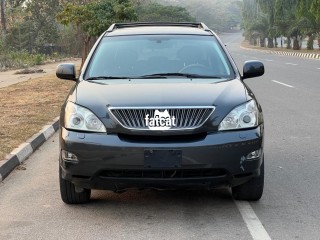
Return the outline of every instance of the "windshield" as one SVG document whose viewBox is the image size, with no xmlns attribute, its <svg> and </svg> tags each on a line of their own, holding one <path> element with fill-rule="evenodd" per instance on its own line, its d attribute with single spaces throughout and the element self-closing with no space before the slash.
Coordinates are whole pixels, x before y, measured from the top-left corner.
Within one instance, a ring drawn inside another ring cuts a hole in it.
<svg viewBox="0 0 320 240">
<path fill-rule="evenodd" d="M 116 78 L 161 78 L 179 77 L 200 78 L 213 78 L 219 81 L 234 78 L 234 72 L 227 57 L 219 44 L 213 36 L 171 35 L 141 35 L 137 36 L 127 36 L 105 37 L 101 42 L 95 52 L 90 62 L 85 75 L 85 79 L 95 79 L 93 80 Z"/>
</svg>

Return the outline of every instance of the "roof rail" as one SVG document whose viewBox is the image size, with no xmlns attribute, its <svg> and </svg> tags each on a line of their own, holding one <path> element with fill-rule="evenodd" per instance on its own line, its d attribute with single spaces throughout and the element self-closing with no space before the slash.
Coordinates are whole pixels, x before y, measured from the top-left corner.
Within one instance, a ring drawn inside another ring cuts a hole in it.
<svg viewBox="0 0 320 240">
<path fill-rule="evenodd" d="M 134 22 L 132 23 L 116 23 L 111 25 L 107 31 L 107 32 L 111 32 L 116 29 L 126 28 L 135 27 L 155 26 L 179 26 L 184 27 L 182 26 L 189 27 L 198 28 L 202 29 L 206 31 L 210 31 L 210 30 L 204 23 L 184 22 Z"/>
</svg>

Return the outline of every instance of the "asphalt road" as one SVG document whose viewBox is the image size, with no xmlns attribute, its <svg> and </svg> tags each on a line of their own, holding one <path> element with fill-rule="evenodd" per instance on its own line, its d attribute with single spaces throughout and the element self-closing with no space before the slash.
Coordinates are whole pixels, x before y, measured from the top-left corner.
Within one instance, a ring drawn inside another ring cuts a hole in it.
<svg viewBox="0 0 320 240">
<path fill-rule="evenodd" d="M 222 36 L 240 68 L 245 60 L 258 59 L 265 63 L 266 73 L 262 78 L 246 80 L 247 84 L 253 89 L 263 108 L 266 128 L 265 150 L 266 184 L 263 197 L 258 203 L 234 202 L 227 190 L 217 190 L 213 192 L 199 191 L 131 191 L 121 194 L 104 191 L 93 191 L 92 197 L 93 201 L 88 205 L 70 206 L 63 204 L 59 197 L 58 174 L 58 138 L 56 134 L 27 160 L 23 167 L 13 172 L 0 186 L 0 239 L 208 239 L 320 239 L 320 179 L 319 175 L 320 163 L 319 145 L 320 139 L 320 129 L 318 125 L 320 116 L 320 61 L 273 55 L 240 49 L 241 34 L 228 34 Z"/>
</svg>

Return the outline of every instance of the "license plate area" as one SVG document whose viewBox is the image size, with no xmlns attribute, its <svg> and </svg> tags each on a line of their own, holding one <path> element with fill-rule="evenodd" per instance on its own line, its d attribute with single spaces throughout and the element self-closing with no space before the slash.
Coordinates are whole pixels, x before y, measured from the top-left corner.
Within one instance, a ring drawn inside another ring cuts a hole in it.
<svg viewBox="0 0 320 240">
<path fill-rule="evenodd" d="M 181 167 L 182 157 L 182 151 L 180 150 L 173 150 L 169 149 L 171 150 L 145 150 L 144 153 L 144 167 L 147 168 L 179 168 Z"/>
</svg>

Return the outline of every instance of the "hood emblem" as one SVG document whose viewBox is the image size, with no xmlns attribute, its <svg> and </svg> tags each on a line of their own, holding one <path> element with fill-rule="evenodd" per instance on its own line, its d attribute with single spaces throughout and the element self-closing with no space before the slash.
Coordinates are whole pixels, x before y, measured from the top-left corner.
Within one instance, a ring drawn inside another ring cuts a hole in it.
<svg viewBox="0 0 320 240">
<path fill-rule="evenodd" d="M 168 110 L 161 112 L 159 110 L 155 110 L 154 116 L 152 118 L 148 113 L 145 117 L 145 123 L 147 127 L 151 130 L 168 130 L 176 126 L 176 120 L 175 116 L 170 116 Z"/>
</svg>

